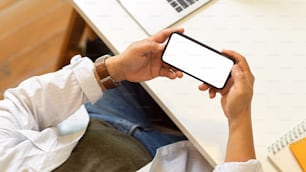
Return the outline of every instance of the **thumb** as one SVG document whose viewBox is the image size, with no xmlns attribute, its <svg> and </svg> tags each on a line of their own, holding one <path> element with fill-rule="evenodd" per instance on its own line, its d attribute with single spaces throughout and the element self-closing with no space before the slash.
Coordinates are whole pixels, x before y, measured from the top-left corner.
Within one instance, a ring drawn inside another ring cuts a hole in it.
<svg viewBox="0 0 306 172">
<path fill-rule="evenodd" d="M 138 45 L 139 45 L 137 49 L 138 49 L 138 51 L 149 53 L 154 53 L 162 51 L 163 47 L 162 45 L 153 41 L 149 40 L 145 40 L 141 42 L 140 41 Z"/>
<path fill-rule="evenodd" d="M 233 77 L 238 77 L 238 75 L 241 75 L 239 74 L 243 72 L 242 71 L 240 67 L 238 66 L 240 65 L 235 64 L 234 66 L 233 64 L 232 71 L 231 70 Z"/>
<path fill-rule="evenodd" d="M 234 81 L 234 83 L 240 83 L 245 79 L 242 71 L 239 65 L 235 64 L 232 69 L 231 74 Z"/>
</svg>

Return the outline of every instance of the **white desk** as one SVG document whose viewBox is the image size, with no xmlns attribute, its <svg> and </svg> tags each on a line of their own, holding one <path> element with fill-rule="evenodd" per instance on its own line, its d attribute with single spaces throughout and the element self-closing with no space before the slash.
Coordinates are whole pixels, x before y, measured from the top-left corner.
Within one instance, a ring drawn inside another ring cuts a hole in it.
<svg viewBox="0 0 306 172">
<path fill-rule="evenodd" d="M 257 158 L 261 160 L 265 171 L 276 171 L 267 161 L 267 147 L 289 129 L 306 117 L 306 104 L 304 100 L 306 96 L 306 44 L 306 1 L 302 0 L 216 0 L 175 25 L 185 27 L 185 33 L 217 49 L 226 48 L 235 50 L 246 56 L 256 78 L 253 105 L 253 123 L 255 143 Z M 227 123 L 220 106 L 219 99 L 210 100 L 206 94 L 197 90 L 198 82 L 186 76 L 174 81 L 162 78 L 157 79 L 144 83 L 145 87 L 189 138 L 203 155 L 209 154 L 212 159 L 208 159 L 212 164 L 222 162 L 224 157 L 227 138 Z M 123 51 L 131 42 L 148 37 L 145 33 L 121 7 L 115 0 L 74 0 L 76 9 L 85 19 L 104 42 L 116 53 Z"/>
</svg>

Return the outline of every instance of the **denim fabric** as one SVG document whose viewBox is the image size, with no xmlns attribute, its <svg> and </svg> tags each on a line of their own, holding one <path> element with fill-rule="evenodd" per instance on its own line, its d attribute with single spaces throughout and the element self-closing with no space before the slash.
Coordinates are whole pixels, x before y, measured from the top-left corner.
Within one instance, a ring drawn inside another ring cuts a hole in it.
<svg viewBox="0 0 306 172">
<path fill-rule="evenodd" d="M 118 130 L 126 134 L 134 136 L 137 140 L 141 142 L 148 150 L 153 157 L 156 153 L 156 149 L 162 146 L 182 140 L 186 140 L 186 137 L 182 135 L 175 135 L 167 134 L 153 128 L 152 127 L 152 122 L 159 122 L 166 127 L 175 128 L 174 124 L 171 121 L 167 116 L 154 101 L 145 91 L 140 84 L 123 81 L 117 88 L 113 89 L 107 90 L 103 93 L 103 97 L 94 104 L 89 103 L 85 105 L 88 111 L 91 118 L 98 119 L 102 120 L 108 123 Z"/>
</svg>

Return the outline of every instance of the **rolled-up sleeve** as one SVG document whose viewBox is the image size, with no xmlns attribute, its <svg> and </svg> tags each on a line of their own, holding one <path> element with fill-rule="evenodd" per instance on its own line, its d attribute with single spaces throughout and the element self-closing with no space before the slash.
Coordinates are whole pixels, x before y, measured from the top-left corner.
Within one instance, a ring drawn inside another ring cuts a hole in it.
<svg viewBox="0 0 306 172">
<path fill-rule="evenodd" d="M 16 88 L 8 89 L 4 94 L 4 99 L 0 101 L 0 158 L 1 170 L 8 171 L 49 171 L 54 168 L 67 159 L 75 145 L 84 133 L 86 129 L 89 119 L 86 111 L 83 106 L 86 101 L 94 102 L 102 96 L 102 92 L 96 80 L 93 72 L 94 68 L 93 62 L 88 58 L 81 58 L 81 56 L 75 56 L 71 61 L 71 63 L 60 70 L 55 72 L 33 77 L 26 80 L 19 84 Z M 65 125 L 66 120 L 70 118 L 69 129 Z M 70 132 L 61 132 L 64 129 Z"/>
<path fill-rule="evenodd" d="M 84 102 L 88 101 L 95 102 L 98 98 L 102 96 L 102 91 L 97 83 L 93 73 L 94 66 L 91 60 L 87 58 L 81 58 L 80 56 L 76 56 L 71 60 L 71 64 L 56 72 L 30 78 L 22 82 L 18 87 L 7 90 L 4 95 L 4 100 L 2 103 L 1 110 L 12 114 L 18 122 L 20 128 L 35 129 L 43 129 L 47 127 L 54 126 L 61 122 L 75 112 Z"/>
</svg>

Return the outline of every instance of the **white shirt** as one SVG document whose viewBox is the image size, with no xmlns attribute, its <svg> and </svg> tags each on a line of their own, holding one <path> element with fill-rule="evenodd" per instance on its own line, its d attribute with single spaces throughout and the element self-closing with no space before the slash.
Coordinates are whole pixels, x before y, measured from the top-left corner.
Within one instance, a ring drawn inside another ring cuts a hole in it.
<svg viewBox="0 0 306 172">
<path fill-rule="evenodd" d="M 17 87 L 12 89 L 8 89 L 4 94 L 4 99 L 0 101 L 0 171 L 11 171 L 15 172 L 24 171 L 51 171 L 62 164 L 70 155 L 73 149 L 86 130 L 89 120 L 89 116 L 83 105 L 86 101 L 94 102 L 100 98 L 103 94 L 96 80 L 93 72 L 94 66 L 91 60 L 87 58 L 83 58 L 76 56 L 71 60 L 71 64 L 56 72 L 30 78 L 24 81 Z M 148 171 L 161 171 L 163 167 L 168 172 L 170 168 L 174 170 L 177 164 L 173 164 L 174 161 L 184 161 L 188 162 L 186 168 L 198 170 L 202 171 L 206 168 L 210 168 L 207 163 L 192 146 L 189 142 L 179 142 L 159 149 L 157 154 L 153 161 L 140 170 L 141 172 Z M 215 171 L 225 172 L 236 171 L 234 172 L 244 171 L 256 172 L 261 171 L 261 165 L 259 161 L 255 160 L 238 163 L 227 163 L 221 164 L 215 168 Z M 166 162 L 165 167 L 161 166 L 162 162 Z M 186 152 L 192 155 L 187 158 Z M 195 157 L 194 160 L 190 161 L 190 157 Z M 176 154 L 172 158 L 167 157 Z"/>
</svg>

